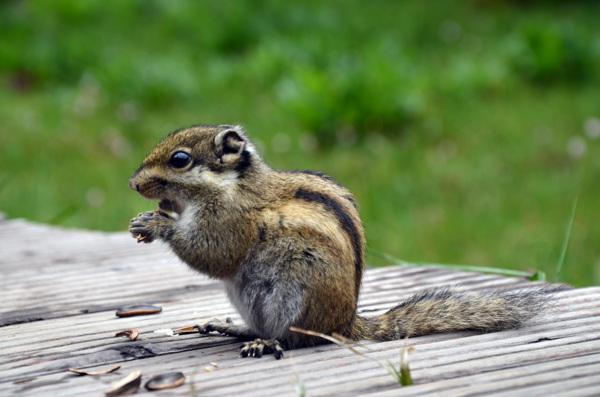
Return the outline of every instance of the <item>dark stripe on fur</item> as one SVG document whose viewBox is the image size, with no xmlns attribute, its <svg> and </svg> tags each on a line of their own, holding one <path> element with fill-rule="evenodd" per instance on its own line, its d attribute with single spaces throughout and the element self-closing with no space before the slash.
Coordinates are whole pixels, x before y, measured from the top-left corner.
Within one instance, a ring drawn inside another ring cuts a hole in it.
<svg viewBox="0 0 600 397">
<path fill-rule="evenodd" d="M 330 211 L 334 213 L 340 224 L 349 237 L 354 251 L 355 261 L 355 275 L 357 292 L 361 282 L 363 265 L 362 260 L 362 249 L 360 235 L 351 217 L 342 205 L 333 198 L 325 194 L 300 188 L 295 194 L 295 198 L 311 202 L 315 202 L 324 206 Z"/>
<path fill-rule="evenodd" d="M 346 187 L 335 180 L 335 179 L 324 173 L 310 170 L 288 170 L 282 172 L 293 173 L 297 173 L 310 175 L 318 177 L 327 181 L 332 182 L 341 187 Z"/>
</svg>

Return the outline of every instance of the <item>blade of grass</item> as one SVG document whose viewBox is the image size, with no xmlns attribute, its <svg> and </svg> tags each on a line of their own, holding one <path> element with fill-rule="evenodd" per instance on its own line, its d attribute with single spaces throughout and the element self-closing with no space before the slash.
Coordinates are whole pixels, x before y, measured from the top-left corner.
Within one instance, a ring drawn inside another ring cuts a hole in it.
<svg viewBox="0 0 600 397">
<path fill-rule="evenodd" d="M 409 386 L 414 384 L 411 376 L 409 367 L 408 358 L 408 349 L 406 344 L 401 353 L 400 362 L 400 370 L 401 384 L 404 386 Z"/>
<path fill-rule="evenodd" d="M 341 346 L 346 348 L 355 354 L 360 356 L 377 364 L 388 372 L 399 383 L 403 386 L 408 386 L 413 384 L 408 367 L 408 359 L 405 363 L 407 369 L 403 370 L 403 362 L 401 356 L 400 371 L 399 373 L 390 361 L 386 358 L 387 365 L 370 357 L 355 349 L 352 345 L 363 348 L 366 350 L 371 350 L 366 346 L 351 340 L 339 334 L 335 333 L 331 336 L 317 332 L 294 327 L 290 327 L 291 332 L 299 332 L 308 335 L 320 337 Z M 408 372 L 408 378 L 405 376 Z M 404 371 L 405 375 L 403 376 L 403 372 Z"/>
<path fill-rule="evenodd" d="M 344 347 L 348 349 L 354 353 L 364 358 L 369 360 L 374 361 L 374 360 L 353 348 L 353 347 L 348 345 L 347 343 L 332 336 L 317 332 L 298 328 L 294 327 L 290 327 L 291 332 L 297 332 L 302 333 L 307 335 L 320 337 L 338 345 Z M 379 362 L 375 361 L 376 362 L 381 365 Z"/>
<path fill-rule="evenodd" d="M 306 388 L 300 377 L 297 373 L 294 373 L 294 375 L 291 381 L 292 386 L 298 397 L 305 397 L 306 395 Z"/>
<path fill-rule="evenodd" d="M 578 200 L 578 196 L 576 196 L 573 204 L 571 214 L 563 242 L 561 252 L 557 266 L 556 276 L 554 281 L 557 282 L 559 281 L 561 272 L 563 267 L 565 257 L 569 242 L 575 214 L 577 206 Z"/>
<path fill-rule="evenodd" d="M 367 248 L 367 253 L 389 261 L 395 264 L 407 266 L 411 265 L 415 266 L 430 267 L 435 267 L 451 269 L 456 269 L 466 271 L 480 272 L 484 273 L 506 275 L 504 276 L 525 277 L 529 279 L 535 275 L 530 272 L 508 269 L 501 269 L 489 267 L 465 265 L 451 264 L 426 263 L 424 262 L 409 262 L 395 258 L 387 254 L 368 249 Z"/>
<path fill-rule="evenodd" d="M 395 367 L 389 359 L 385 360 L 388 365 L 384 365 L 364 355 L 361 356 L 378 363 L 381 367 L 385 369 L 403 386 L 409 386 L 413 384 L 408 363 L 408 349 L 405 343 L 405 347 L 401 353 L 400 362 L 400 373 Z M 347 338 L 337 333 L 333 333 L 332 336 L 348 344 L 357 346 L 369 351 L 373 350 L 367 346 Z M 409 339 L 406 338 L 405 342 Z"/>
<path fill-rule="evenodd" d="M 536 272 L 528 279 L 531 281 L 547 281 L 547 278 L 546 273 L 540 270 L 536 270 Z"/>
</svg>

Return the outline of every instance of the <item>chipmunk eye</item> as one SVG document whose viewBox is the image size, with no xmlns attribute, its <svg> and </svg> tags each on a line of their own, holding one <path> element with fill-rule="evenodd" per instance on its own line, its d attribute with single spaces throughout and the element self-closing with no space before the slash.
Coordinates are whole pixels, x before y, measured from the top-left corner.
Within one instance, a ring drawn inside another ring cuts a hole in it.
<svg viewBox="0 0 600 397">
<path fill-rule="evenodd" d="M 168 165 L 174 168 L 178 169 L 183 168 L 188 165 L 191 161 L 191 157 L 188 153 L 181 151 L 177 151 L 179 152 L 174 153 L 169 160 Z"/>
</svg>

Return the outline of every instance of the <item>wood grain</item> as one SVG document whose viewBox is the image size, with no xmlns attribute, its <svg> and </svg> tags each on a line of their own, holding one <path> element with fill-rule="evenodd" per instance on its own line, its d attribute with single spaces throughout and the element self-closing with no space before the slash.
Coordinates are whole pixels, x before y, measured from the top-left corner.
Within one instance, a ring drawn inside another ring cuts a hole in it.
<svg viewBox="0 0 600 397">
<path fill-rule="evenodd" d="M 408 358 L 415 386 L 401 388 L 388 373 L 376 364 L 335 345 L 289 351 L 278 362 L 268 355 L 259 360 L 238 358 L 239 340 L 218 335 L 200 336 L 196 334 L 169 336 L 154 331 L 189 326 L 214 317 L 241 320 L 227 300 L 220 284 L 191 271 L 159 243 L 139 244 L 126 233 L 105 233 L 65 229 L 18 220 L 2 220 L 0 224 L 0 294 L 2 306 L 0 317 L 0 395 L 39 396 L 98 395 L 129 373 L 140 369 L 144 381 L 157 374 L 180 371 L 187 379 L 182 387 L 151 393 L 156 395 L 190 396 L 192 383 L 199 395 L 226 395 L 295 396 L 292 381 L 299 378 L 309 395 L 446 396 L 598 396 L 600 391 L 600 287 L 562 292 L 556 295 L 548 312 L 535 318 L 522 329 L 486 334 L 467 332 L 412 338 L 407 341 L 377 343 L 366 340 L 370 358 L 399 364 L 400 350 L 406 345 L 412 348 Z M 444 285 L 459 285 L 466 289 L 523 288 L 529 284 L 527 280 L 442 269 L 411 267 L 367 269 L 358 310 L 368 315 L 381 313 L 422 288 Z M 135 303 L 147 303 L 162 306 L 163 312 L 150 316 L 118 318 L 114 313 L 117 307 Z M 98 372 L 116 364 L 122 367 L 113 373 L 91 377 L 79 376 L 66 370 L 71 367 Z M 141 331 L 136 341 L 114 336 L 116 332 L 131 328 Z M 141 387 L 137 394 L 150 393 Z"/>
</svg>

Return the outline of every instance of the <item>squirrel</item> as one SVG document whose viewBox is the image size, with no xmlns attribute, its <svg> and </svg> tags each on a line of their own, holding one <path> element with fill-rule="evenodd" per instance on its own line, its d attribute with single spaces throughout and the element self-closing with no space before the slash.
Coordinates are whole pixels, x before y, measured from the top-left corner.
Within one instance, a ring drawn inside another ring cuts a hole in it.
<svg viewBox="0 0 600 397">
<path fill-rule="evenodd" d="M 356 312 L 363 273 L 366 241 L 356 202 L 349 190 L 325 174 L 311 171 L 281 171 L 270 168 L 263 160 L 245 132 L 238 126 L 211 126 L 199 125 L 173 132 L 162 140 L 147 156 L 129 181 L 129 187 L 148 199 L 158 201 L 159 210 L 141 213 L 130 221 L 130 233 L 140 242 L 149 243 L 157 239 L 164 241 L 182 261 L 199 272 L 223 282 L 228 298 L 244 320 L 245 327 L 213 319 L 196 327 L 202 335 L 213 331 L 243 339 L 241 357 L 258 357 L 270 352 L 279 360 L 285 350 L 328 343 L 316 336 L 290 331 L 290 326 L 330 335 L 334 332 L 352 340 L 370 339 L 384 341 L 416 336 L 465 330 L 479 330 L 486 332 L 517 328 L 535 315 L 545 305 L 552 290 L 543 286 L 533 286 L 517 291 L 493 291 L 473 292 L 450 288 L 432 288 L 419 293 L 379 316 L 363 317 Z"/>
</svg>

